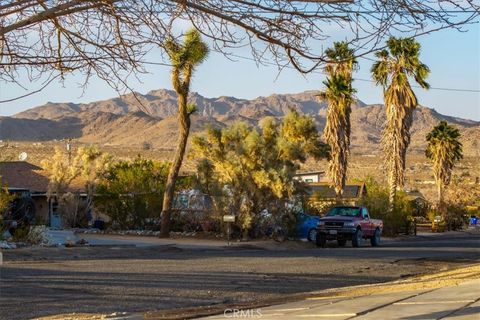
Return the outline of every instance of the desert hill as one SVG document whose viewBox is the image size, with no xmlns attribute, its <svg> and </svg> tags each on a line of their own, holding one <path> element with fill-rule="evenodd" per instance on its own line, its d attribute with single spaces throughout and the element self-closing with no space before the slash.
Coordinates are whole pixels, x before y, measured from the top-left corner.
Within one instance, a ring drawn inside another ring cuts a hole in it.
<svg viewBox="0 0 480 320">
<path fill-rule="evenodd" d="M 176 115 L 176 95 L 174 91 L 160 89 L 144 94 L 129 94 L 106 100 L 86 104 L 64 103 L 50 103 L 21 112 L 11 117 L 0 117 L 0 139 L 15 141 L 44 141 L 67 138 L 75 138 L 82 142 L 115 146 L 140 147 L 145 141 L 155 148 L 170 149 L 174 147 L 177 133 Z M 315 90 L 294 94 L 276 94 L 266 97 L 260 97 L 250 100 L 231 97 L 206 98 L 197 93 L 190 94 L 190 101 L 196 104 L 198 109 L 192 120 L 192 133 L 200 132 L 208 125 L 221 127 L 238 120 L 242 120 L 254 125 L 265 116 L 281 117 L 292 108 L 314 117 L 320 131 L 324 128 L 326 104 L 318 102 Z M 460 128 L 462 135 L 466 155 L 478 155 L 479 151 L 477 142 L 480 138 L 480 123 L 475 121 L 446 116 L 426 107 L 419 107 L 415 112 L 415 117 L 412 133 L 411 151 L 423 152 L 425 145 L 425 134 L 442 119 Z M 378 152 L 382 126 L 385 119 L 384 107 L 380 105 L 367 105 L 360 101 L 356 101 L 353 106 L 352 117 L 352 147 L 354 152 L 371 154 Z"/>
</svg>

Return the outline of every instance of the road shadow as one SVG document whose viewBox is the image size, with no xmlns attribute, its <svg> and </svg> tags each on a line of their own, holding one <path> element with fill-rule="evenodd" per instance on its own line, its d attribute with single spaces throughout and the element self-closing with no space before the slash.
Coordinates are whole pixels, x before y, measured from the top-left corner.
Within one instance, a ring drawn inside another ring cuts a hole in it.
<svg viewBox="0 0 480 320">
<path fill-rule="evenodd" d="M 460 317 L 463 319 L 480 319 L 480 306 L 470 306 L 457 311 L 452 313 L 452 311 L 444 311 L 427 313 L 419 315 L 413 316 L 403 317 L 399 319 L 415 320 L 436 319 L 443 319 L 447 317 Z"/>
<path fill-rule="evenodd" d="M 0 319 L 19 319 L 63 313 L 82 312 L 94 312 L 109 313 L 123 311 L 129 312 L 166 309 L 237 302 L 251 302 L 279 296 L 345 286 L 384 282 L 392 279 L 380 276 L 367 278 L 360 275 L 340 275 L 303 273 L 274 273 L 270 274 L 251 272 L 177 272 L 170 270 L 154 272 L 90 272 L 8 267 L 2 267 L 2 275 L 0 305 Z"/>
</svg>

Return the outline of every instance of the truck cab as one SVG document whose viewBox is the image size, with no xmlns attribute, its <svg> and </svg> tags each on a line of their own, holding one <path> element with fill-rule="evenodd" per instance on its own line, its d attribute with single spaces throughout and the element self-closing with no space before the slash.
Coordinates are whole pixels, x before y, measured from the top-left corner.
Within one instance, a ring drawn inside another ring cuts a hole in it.
<svg viewBox="0 0 480 320">
<path fill-rule="evenodd" d="M 359 206 L 337 206 L 330 209 L 324 217 L 320 219 L 317 225 L 317 245 L 321 247 L 325 246 L 327 241 L 336 240 L 340 246 L 345 246 L 347 241 L 351 241 L 353 247 L 359 247 L 362 243 L 364 239 L 370 239 L 372 246 L 378 246 L 380 242 L 380 238 L 383 227 L 383 221 L 376 219 L 371 219 L 367 208 Z"/>
</svg>

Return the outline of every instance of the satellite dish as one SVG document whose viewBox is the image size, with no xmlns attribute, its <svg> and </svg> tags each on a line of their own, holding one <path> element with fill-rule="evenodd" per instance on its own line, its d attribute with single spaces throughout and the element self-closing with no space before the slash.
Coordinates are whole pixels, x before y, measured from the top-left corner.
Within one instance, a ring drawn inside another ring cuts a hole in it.
<svg viewBox="0 0 480 320">
<path fill-rule="evenodd" d="M 24 161 L 28 158 L 28 154 L 25 152 L 21 152 L 23 153 L 20 153 L 18 157 L 19 161 Z"/>
</svg>

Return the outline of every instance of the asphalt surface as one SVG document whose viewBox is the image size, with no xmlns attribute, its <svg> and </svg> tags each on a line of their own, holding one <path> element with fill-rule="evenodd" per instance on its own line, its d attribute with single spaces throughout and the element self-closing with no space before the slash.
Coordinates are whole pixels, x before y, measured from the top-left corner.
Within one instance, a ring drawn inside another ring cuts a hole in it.
<svg viewBox="0 0 480 320">
<path fill-rule="evenodd" d="M 146 241 L 132 237 L 120 239 L 114 237 L 90 236 L 89 241 L 103 245 L 94 247 L 52 248 L 22 248 L 3 252 L 3 265 L 0 269 L 0 319 L 21 319 L 75 312 L 93 313 L 134 312 L 150 310 L 162 310 L 219 304 L 246 303 L 284 297 L 288 299 L 289 295 L 345 286 L 384 282 L 480 262 L 480 234 L 456 233 L 434 235 L 385 241 L 381 247 L 373 248 L 366 244 L 360 248 L 339 248 L 333 244 L 326 248 L 316 248 L 313 244 L 287 242 L 283 244 L 259 243 L 242 244 L 226 247 L 223 242 L 195 240 L 184 242 L 177 240 L 162 241 L 154 239 Z"/>
</svg>

